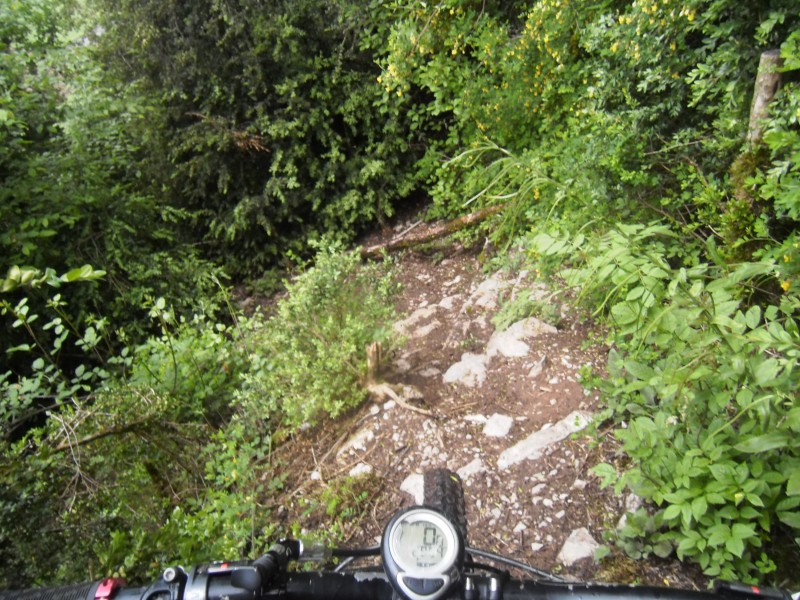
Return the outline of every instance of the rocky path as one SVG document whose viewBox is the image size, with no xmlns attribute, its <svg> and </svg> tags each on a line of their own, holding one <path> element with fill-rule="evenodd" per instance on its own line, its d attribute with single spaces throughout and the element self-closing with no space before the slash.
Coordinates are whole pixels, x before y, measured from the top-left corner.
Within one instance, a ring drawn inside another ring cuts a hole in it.
<svg viewBox="0 0 800 600">
<path fill-rule="evenodd" d="M 384 505 L 390 510 L 422 500 L 422 472 L 428 468 L 444 466 L 458 472 L 464 481 L 472 543 L 524 559 L 546 568 L 571 567 L 594 554 L 598 532 L 591 529 L 595 519 L 587 519 L 586 493 L 591 490 L 586 445 L 569 437 L 589 424 L 597 400 L 578 383 L 581 367 L 602 367 L 604 356 L 599 348 L 581 349 L 589 330 L 564 314 L 558 327 L 534 317 L 522 319 L 500 332 L 491 322 L 500 305 L 523 290 L 545 299 L 550 292 L 524 272 L 511 275 L 483 273 L 474 254 L 461 251 L 437 263 L 416 254 L 406 256 L 402 264 L 405 293 L 401 310 L 407 316 L 394 327 L 408 342 L 389 362 L 381 376 L 407 399 L 406 407 L 389 398 L 377 398 L 365 411 L 362 425 L 337 449 L 337 462 L 351 466 L 350 474 L 375 473 L 389 481 Z"/>
<path fill-rule="evenodd" d="M 616 526 L 633 499 L 615 497 L 610 490 L 602 490 L 589 469 L 603 459 L 584 430 L 598 410 L 599 397 L 579 384 L 581 369 L 604 369 L 607 350 L 600 335 L 567 309 L 554 304 L 554 294 L 527 272 L 486 272 L 479 264 L 477 252 L 455 249 L 442 258 L 410 253 L 401 258 L 404 291 L 398 307 L 403 317 L 394 328 L 407 342 L 391 356 L 384 357 L 379 384 L 391 386 L 391 394 L 376 393 L 349 421 L 345 431 L 326 432 L 312 469 L 303 477 L 322 483 L 340 474 L 366 475 L 381 483 L 370 518 L 359 524 L 350 544 L 375 544 L 390 516 L 399 508 L 422 501 L 422 473 L 429 468 L 446 467 L 459 473 L 464 481 L 471 545 L 508 555 L 538 567 L 580 579 L 634 580 L 687 586 L 695 583 L 684 567 L 671 563 L 631 564 L 618 556 L 612 567 L 594 562 L 594 552 L 607 530 Z M 521 319 L 500 331 L 492 320 L 502 305 L 522 291 L 542 300 L 550 317 Z"/>
</svg>

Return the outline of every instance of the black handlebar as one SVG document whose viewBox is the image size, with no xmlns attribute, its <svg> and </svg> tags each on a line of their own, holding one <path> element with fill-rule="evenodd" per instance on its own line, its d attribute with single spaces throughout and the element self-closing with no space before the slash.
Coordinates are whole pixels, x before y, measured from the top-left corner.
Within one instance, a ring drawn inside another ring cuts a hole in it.
<svg viewBox="0 0 800 600">
<path fill-rule="evenodd" d="M 0 592 L 0 600 L 95 600 L 97 591 L 100 587 L 101 582 L 95 582 L 86 584 L 78 584 L 60 587 L 31 589 L 18 591 L 4 591 Z"/>
<path fill-rule="evenodd" d="M 251 565 L 223 563 L 194 569 L 170 581 L 160 580 L 147 588 L 112 588 L 105 582 L 118 580 L 107 580 L 97 583 L 35 590 L 0 592 L 0 600 L 318 600 L 394 600 L 394 590 L 382 571 L 366 571 L 355 573 L 317 572 L 290 573 L 269 588 L 258 591 L 242 589 L 233 585 L 237 572 L 254 569 Z M 487 576 L 466 575 L 449 598 L 461 600 L 755 600 L 791 600 L 791 595 L 781 590 L 765 589 L 737 584 L 721 584 L 713 591 L 690 591 L 677 589 L 613 584 L 559 583 L 509 579 Z M 104 589 L 112 589 L 112 594 L 104 595 Z"/>
</svg>

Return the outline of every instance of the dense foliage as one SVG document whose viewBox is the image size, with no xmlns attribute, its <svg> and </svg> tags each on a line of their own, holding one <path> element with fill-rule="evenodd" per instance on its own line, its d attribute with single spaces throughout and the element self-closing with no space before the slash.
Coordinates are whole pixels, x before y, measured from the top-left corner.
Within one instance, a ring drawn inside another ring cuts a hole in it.
<svg viewBox="0 0 800 600">
<path fill-rule="evenodd" d="M 271 528 L 268 500 L 283 478 L 269 459 L 271 444 L 301 424 L 334 417 L 362 400 L 365 344 L 390 338 L 394 286 L 389 266 L 360 268 L 357 256 L 328 240 L 349 240 L 422 188 L 431 193 L 433 216 L 453 215 L 495 202 L 506 205 L 492 233 L 500 248 L 520 243 L 533 269 L 562 276 L 609 329 L 613 349 L 605 383 L 606 413 L 627 458 L 596 468 L 606 483 L 629 488 L 648 502 L 617 536 L 620 547 L 635 556 L 671 554 L 697 562 L 709 575 L 768 580 L 781 554 L 797 555 L 800 536 L 800 426 L 797 385 L 800 188 L 800 23 L 795 0 L 533 0 L 510 2 L 478 0 L 300 0 L 265 3 L 255 1 L 15 0 L 0 5 L 0 258 L 3 356 L 0 360 L 0 585 L 94 577 L 120 570 L 136 578 L 164 561 L 192 562 L 257 549 Z M 271 318 L 242 316 L 226 296 L 225 274 L 255 279 L 310 255 L 319 248 L 317 263 L 300 274 Z M 770 107 L 762 143 L 746 143 L 751 100 L 761 52 L 780 49 L 782 85 Z M 327 506 L 341 504 L 330 491 Z"/>
<path fill-rule="evenodd" d="M 164 184 L 176 204 L 200 215 L 194 227 L 233 274 L 256 275 L 283 259 L 288 251 L 305 252 L 305 239 L 326 234 L 348 240 L 366 224 L 393 213 L 392 201 L 410 193 L 415 181 L 409 165 L 413 156 L 410 146 L 416 139 L 405 116 L 382 99 L 370 45 L 386 26 L 360 2 L 310 0 L 271 2 L 268 10 L 259 2 L 115 1 L 101 3 L 106 31 L 97 41 L 108 61 L 125 79 L 140 82 L 148 96 L 162 102 L 170 138 L 152 168 L 158 173 L 170 173 Z"/>
</svg>

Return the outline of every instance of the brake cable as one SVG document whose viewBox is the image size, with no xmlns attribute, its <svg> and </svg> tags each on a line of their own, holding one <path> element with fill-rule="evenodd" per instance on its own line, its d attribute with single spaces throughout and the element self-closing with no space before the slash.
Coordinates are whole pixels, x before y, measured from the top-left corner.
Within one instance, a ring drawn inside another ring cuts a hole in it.
<svg viewBox="0 0 800 600">
<path fill-rule="evenodd" d="M 497 562 L 523 571 L 545 580 L 560 583 L 565 583 L 564 579 L 558 576 L 536 568 L 521 562 L 491 552 L 467 547 L 466 553 Z"/>
</svg>

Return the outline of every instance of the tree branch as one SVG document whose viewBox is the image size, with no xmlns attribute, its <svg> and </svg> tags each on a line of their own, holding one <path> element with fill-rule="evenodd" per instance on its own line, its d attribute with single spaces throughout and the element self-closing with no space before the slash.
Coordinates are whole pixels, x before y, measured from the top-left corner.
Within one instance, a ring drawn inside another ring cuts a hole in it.
<svg viewBox="0 0 800 600">
<path fill-rule="evenodd" d="M 444 237 L 473 225 L 505 209 L 505 204 L 486 207 L 473 213 L 442 223 L 435 225 L 431 228 L 417 235 L 405 237 L 401 236 L 383 244 L 362 248 L 361 253 L 361 259 L 377 258 L 384 252 L 391 252 L 414 247 Z"/>
</svg>

